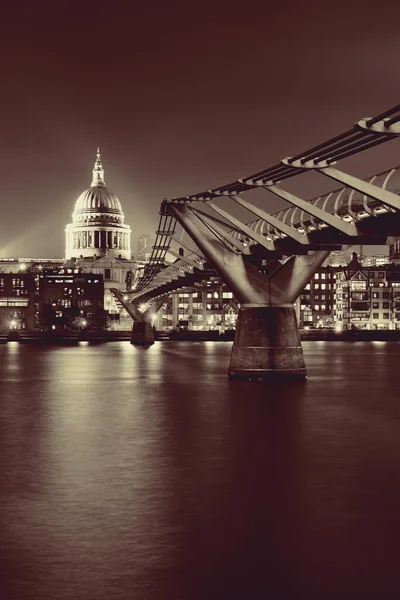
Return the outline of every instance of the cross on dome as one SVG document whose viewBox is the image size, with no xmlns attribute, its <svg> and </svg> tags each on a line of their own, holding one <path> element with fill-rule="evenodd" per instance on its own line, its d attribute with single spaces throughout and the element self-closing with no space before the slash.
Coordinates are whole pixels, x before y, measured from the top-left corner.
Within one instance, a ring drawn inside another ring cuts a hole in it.
<svg viewBox="0 0 400 600">
<path fill-rule="evenodd" d="M 105 187 L 104 174 L 104 170 L 101 161 L 100 150 L 98 146 L 96 154 L 96 159 L 94 165 L 93 172 L 93 177 L 91 187 Z"/>
</svg>

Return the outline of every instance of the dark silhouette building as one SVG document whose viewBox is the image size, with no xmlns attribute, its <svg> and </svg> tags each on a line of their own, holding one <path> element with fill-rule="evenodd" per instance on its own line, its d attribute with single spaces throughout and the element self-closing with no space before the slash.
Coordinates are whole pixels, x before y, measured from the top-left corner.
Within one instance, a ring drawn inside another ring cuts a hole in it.
<svg viewBox="0 0 400 600">
<path fill-rule="evenodd" d="M 39 318 L 40 328 L 46 330 L 79 329 L 90 329 L 103 330 L 105 323 L 104 298 L 104 284 L 102 275 L 90 273 L 75 272 L 71 269 L 64 269 L 64 272 L 55 274 L 43 274 L 39 282 Z"/>
</svg>

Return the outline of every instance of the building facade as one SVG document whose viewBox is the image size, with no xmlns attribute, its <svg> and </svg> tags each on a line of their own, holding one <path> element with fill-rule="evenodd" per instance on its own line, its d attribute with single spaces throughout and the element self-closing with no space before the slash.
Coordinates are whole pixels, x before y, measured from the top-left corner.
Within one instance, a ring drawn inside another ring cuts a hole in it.
<svg viewBox="0 0 400 600">
<path fill-rule="evenodd" d="M 180 329 L 192 331 L 207 330 L 218 330 L 222 331 L 235 328 L 238 310 L 238 304 L 232 293 L 219 278 L 215 278 L 211 281 L 206 283 L 198 284 L 192 288 L 188 288 L 171 294 L 158 313 L 155 325 L 158 330 L 167 331 Z"/>
<path fill-rule="evenodd" d="M 39 282 L 39 318 L 40 328 L 44 330 L 87 329 L 103 330 L 105 325 L 104 298 L 104 285 L 102 275 L 89 274 L 66 268 L 55 274 L 46 273 L 41 276 Z"/>
<path fill-rule="evenodd" d="M 300 328 L 321 327 L 326 327 L 333 326 L 335 283 L 335 276 L 338 269 L 330 266 L 321 266 L 314 275 L 311 281 L 305 288 L 296 303 L 298 323 Z"/>
<path fill-rule="evenodd" d="M 383 266 L 365 267 L 358 260 L 356 253 L 353 253 L 353 257 L 348 266 L 336 274 L 334 319 L 337 329 L 347 330 L 352 329 L 382 329 L 391 330 L 400 329 L 400 266 L 393 264 Z"/>
<path fill-rule="evenodd" d="M 0 331 L 19 330 L 33 330 L 35 322 L 35 284 L 33 275 L 25 272 L 17 273 L 0 273 Z"/>
</svg>

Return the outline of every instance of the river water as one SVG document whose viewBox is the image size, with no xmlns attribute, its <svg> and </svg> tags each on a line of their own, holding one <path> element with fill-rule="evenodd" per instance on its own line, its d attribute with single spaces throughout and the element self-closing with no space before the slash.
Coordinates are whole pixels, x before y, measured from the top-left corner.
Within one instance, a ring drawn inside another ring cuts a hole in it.
<svg viewBox="0 0 400 600">
<path fill-rule="evenodd" d="M 161 342 L 144 351 L 122 341 L 96 345 L 55 346 L 11 343 L 0 345 L 0 522 L 1 598 L 47 600 L 171 600 L 310 598 L 365 598 L 396 597 L 400 588 L 400 342 L 305 342 L 304 348 L 309 380 L 254 383 L 227 380 L 231 344 L 223 342 Z"/>
</svg>

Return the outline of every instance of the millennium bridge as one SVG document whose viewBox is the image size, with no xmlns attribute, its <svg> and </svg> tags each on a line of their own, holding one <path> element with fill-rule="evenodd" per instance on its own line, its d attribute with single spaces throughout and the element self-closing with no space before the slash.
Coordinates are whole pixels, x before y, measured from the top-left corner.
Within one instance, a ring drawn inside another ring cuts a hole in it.
<svg viewBox="0 0 400 600">
<path fill-rule="evenodd" d="M 306 378 L 306 370 L 295 312 L 294 303 L 331 251 L 357 244 L 383 245 L 395 243 L 400 237 L 400 166 L 360 179 L 336 167 L 337 162 L 392 140 L 400 135 L 400 105 L 372 118 L 363 118 L 346 131 L 296 156 L 284 158 L 266 169 L 223 186 L 192 195 L 161 200 L 159 224 L 150 260 L 133 290 L 113 291 L 133 319 L 132 344 L 144 345 L 155 343 L 152 318 L 172 292 L 218 276 L 234 294 L 240 305 L 228 375 L 232 379 L 263 379 L 273 375 Z M 285 189 L 284 181 L 312 171 L 339 183 L 338 189 L 309 200 L 300 197 Z M 250 201 L 248 192 L 257 189 L 279 197 L 288 203 L 289 207 L 271 214 Z M 244 222 L 232 213 L 237 206 L 251 214 L 252 220 Z M 181 239 L 182 230 L 187 233 L 197 247 L 184 243 Z M 144 312 L 138 308 L 143 302 L 149 305 Z M 167 261 L 167 255 L 175 260 Z"/>
</svg>

